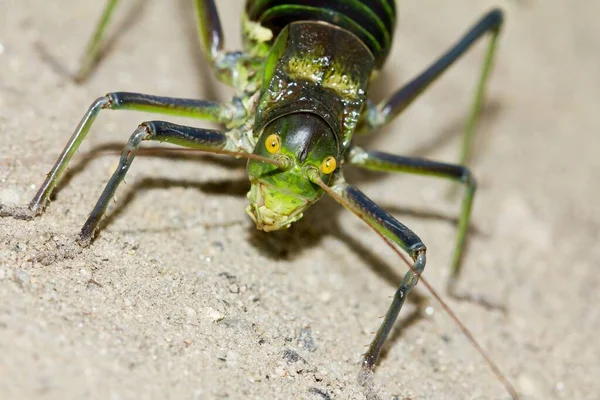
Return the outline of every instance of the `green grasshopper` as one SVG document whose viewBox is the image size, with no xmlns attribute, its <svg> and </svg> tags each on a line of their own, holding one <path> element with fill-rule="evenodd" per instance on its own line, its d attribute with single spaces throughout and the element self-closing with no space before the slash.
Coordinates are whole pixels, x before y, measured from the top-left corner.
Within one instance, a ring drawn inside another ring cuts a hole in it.
<svg viewBox="0 0 600 400">
<path fill-rule="evenodd" d="M 407 296 L 417 283 L 426 265 L 426 247 L 418 236 L 344 179 L 343 165 L 351 165 L 372 170 L 437 176 L 461 183 L 465 188 L 447 291 L 453 293 L 460 266 L 477 181 L 467 167 L 473 134 L 478 120 L 503 18 L 502 11 L 495 9 L 485 15 L 448 51 L 421 73 L 378 105 L 367 98 L 370 80 L 383 65 L 390 50 L 396 23 L 396 8 L 393 0 L 304 0 L 247 0 L 243 21 L 244 52 L 225 52 L 220 20 L 214 0 L 195 0 L 199 33 L 205 55 L 220 80 L 234 87 L 237 95 L 225 104 L 203 100 L 162 97 L 137 93 L 113 92 L 94 100 L 23 216 L 31 218 L 41 213 L 69 163 L 101 110 L 135 110 L 197 118 L 224 124 L 226 131 L 205 129 L 159 121 L 144 122 L 134 131 L 123 151 L 118 165 L 79 234 L 79 244 L 90 245 L 109 203 L 132 163 L 143 141 L 165 142 L 208 152 L 248 158 L 247 171 L 251 186 L 248 196 L 250 204 L 246 210 L 258 229 L 270 231 L 286 228 L 302 217 L 304 211 L 326 193 L 365 222 L 387 241 L 397 245 L 410 255 L 413 262 L 398 288 L 382 323 L 363 358 L 362 369 L 372 371 Z M 491 36 L 465 131 L 459 164 L 450 164 L 368 150 L 353 144 L 353 134 L 371 132 L 386 125 L 404 110 L 475 43 L 487 34 Z M 95 65 L 101 51 L 102 38 L 118 1 L 109 0 L 75 77 L 78 82 L 84 80 Z M 505 381 L 512 396 L 517 399 L 516 391 Z"/>
</svg>

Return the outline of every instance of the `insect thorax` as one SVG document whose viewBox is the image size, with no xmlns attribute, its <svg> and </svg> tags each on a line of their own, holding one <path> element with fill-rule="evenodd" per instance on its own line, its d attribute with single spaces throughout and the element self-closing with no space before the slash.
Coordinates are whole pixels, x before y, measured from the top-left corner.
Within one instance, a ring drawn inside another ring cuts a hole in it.
<svg viewBox="0 0 600 400">
<path fill-rule="evenodd" d="M 252 187 L 248 195 L 250 205 L 247 211 L 259 228 L 267 231 L 285 228 L 301 217 L 303 211 L 322 196 L 322 190 L 307 178 L 307 168 L 321 172 L 323 182 L 329 182 L 337 162 L 341 162 L 350 142 L 366 100 L 366 92 L 375 61 L 370 49 L 352 33 L 328 23 L 309 21 L 292 22 L 282 30 L 273 43 L 262 67 L 262 78 L 258 101 L 255 107 L 253 132 L 254 154 L 261 156 L 287 159 L 288 168 L 278 169 L 272 165 L 250 160 L 247 168 Z M 334 166 L 332 171 L 322 167 L 329 158 Z"/>
<path fill-rule="evenodd" d="M 335 134 L 341 154 L 346 149 L 350 142 L 364 104 L 369 80 L 375 65 L 375 60 L 369 48 L 352 33 L 328 23 L 307 21 L 292 23 L 281 30 L 272 47 L 266 60 L 259 102 L 257 107 L 254 128 L 255 135 L 259 135 L 264 127 L 281 116 L 299 112 L 316 114 L 325 120 Z"/>
</svg>

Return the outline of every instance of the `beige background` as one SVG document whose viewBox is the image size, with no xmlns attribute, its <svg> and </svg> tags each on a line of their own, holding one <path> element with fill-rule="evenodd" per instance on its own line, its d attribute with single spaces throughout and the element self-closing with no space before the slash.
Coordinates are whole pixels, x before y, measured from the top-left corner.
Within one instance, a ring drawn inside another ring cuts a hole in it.
<svg viewBox="0 0 600 400">
<path fill-rule="evenodd" d="M 0 398 L 96 398 L 100 399 L 327 398 L 361 398 L 356 379 L 359 358 L 386 309 L 405 266 L 362 222 L 326 198 L 288 232 L 265 234 L 256 231 L 245 213 L 247 185 L 242 162 L 200 156 L 174 159 L 157 157 L 137 158 L 112 210 L 112 217 L 94 244 L 74 259 L 44 265 L 28 260 L 41 252 L 59 249 L 73 240 L 115 166 L 118 152 L 138 123 L 157 116 L 123 112 L 103 112 L 70 169 L 74 172 L 43 216 L 32 222 L 0 219 Z M 421 70 L 494 4 L 506 10 L 506 22 L 483 122 L 480 126 L 473 169 L 481 184 L 474 211 L 473 232 L 459 287 L 507 306 L 507 315 L 470 304 L 447 300 L 527 399 L 595 399 L 600 393 L 599 235 L 598 178 L 600 171 L 599 99 L 600 37 L 595 3 L 587 0 L 405 1 L 401 3 L 393 53 L 372 92 L 377 99 Z M 232 92 L 214 81 L 198 49 L 190 1 L 126 1 L 111 28 L 112 50 L 91 79 L 80 87 L 71 83 L 43 58 L 37 42 L 63 66 L 73 70 L 104 4 L 99 0 L 0 0 L 0 202 L 27 204 L 90 102 L 107 91 L 124 90 L 175 96 L 228 99 Z M 459 330 L 422 288 L 418 289 L 432 310 L 396 333 L 376 371 L 375 382 L 383 399 L 500 399 L 509 397 Z M 390 128 L 361 142 L 370 148 L 449 161 L 456 160 L 460 133 L 485 46 L 480 45 Z M 429 247 L 429 261 L 425 275 L 442 293 L 454 239 L 457 202 L 446 199 L 449 183 L 429 178 L 352 172 L 348 178 L 417 232 Z M 241 0 L 218 1 L 230 49 L 239 48 Z M 316 349 L 310 352 L 298 342 L 302 330 L 313 338 Z M 288 364 L 283 350 L 296 351 L 303 360 Z M 405 323 L 416 308 L 412 302 L 399 319 Z M 89 152 L 106 154 L 90 159 Z"/>
</svg>

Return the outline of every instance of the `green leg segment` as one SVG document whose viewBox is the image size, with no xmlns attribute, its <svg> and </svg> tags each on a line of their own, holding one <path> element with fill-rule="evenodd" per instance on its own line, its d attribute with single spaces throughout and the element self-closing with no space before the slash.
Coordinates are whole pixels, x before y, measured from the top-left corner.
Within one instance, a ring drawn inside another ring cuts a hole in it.
<svg viewBox="0 0 600 400">
<path fill-rule="evenodd" d="M 365 125 L 363 130 L 372 130 L 385 125 L 401 113 L 424 91 L 441 75 L 481 38 L 490 33 L 491 37 L 487 52 L 485 57 L 464 133 L 459 164 L 467 165 L 470 157 L 473 134 L 479 118 L 484 98 L 485 90 L 494 58 L 498 38 L 503 21 L 503 14 L 501 10 L 495 9 L 488 13 L 463 36 L 454 46 L 423 72 L 396 92 L 387 100 L 376 106 L 372 105 L 367 107 L 365 117 Z"/>
<path fill-rule="evenodd" d="M 439 177 L 457 181 L 463 184 L 466 188 L 462 203 L 462 207 L 458 227 L 457 240 L 452 258 L 450 279 L 448 281 L 448 290 L 450 294 L 455 296 L 455 286 L 460 270 L 462 257 L 476 188 L 476 182 L 469 169 L 463 166 L 443 163 L 416 158 L 403 157 L 375 151 L 366 151 L 359 147 L 353 147 L 349 153 L 348 160 L 350 164 L 377 171 L 392 172 L 401 172 Z"/>
<path fill-rule="evenodd" d="M 216 153 L 220 153 L 237 148 L 225 133 L 212 130 L 183 126 L 161 121 L 154 121 L 141 124 L 132 135 L 122 152 L 118 166 L 109 181 L 82 229 L 79 236 L 79 243 L 85 246 L 90 243 L 107 208 L 110 201 L 114 196 L 118 186 L 124 178 L 135 156 L 142 141 L 153 141 L 166 142 L 190 148 Z"/>
<path fill-rule="evenodd" d="M 97 62 L 102 48 L 102 38 L 104 35 L 108 24 L 114 12 L 119 0 L 108 0 L 100 19 L 93 34 L 88 43 L 80 63 L 80 67 L 74 77 L 75 82 L 82 82 L 87 79 Z"/>
<path fill-rule="evenodd" d="M 114 110 L 125 109 L 159 113 L 198 118 L 223 123 L 228 123 L 244 116 L 245 111 L 241 103 L 232 105 L 200 100 L 172 98 L 153 96 L 135 93 L 121 92 L 115 92 L 99 98 L 94 101 L 82 119 L 50 172 L 29 205 L 29 209 L 33 216 L 41 213 L 56 186 L 62 177 L 70 160 L 81 144 L 99 113 L 103 109 L 110 109 Z"/>
</svg>

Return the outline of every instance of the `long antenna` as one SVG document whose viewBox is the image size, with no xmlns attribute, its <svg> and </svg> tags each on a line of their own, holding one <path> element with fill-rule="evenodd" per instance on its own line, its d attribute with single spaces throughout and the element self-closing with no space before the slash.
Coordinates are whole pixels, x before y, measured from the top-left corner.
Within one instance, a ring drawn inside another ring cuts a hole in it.
<svg viewBox="0 0 600 400">
<path fill-rule="evenodd" d="M 395 245 L 386 237 L 381 233 L 372 227 L 362 216 L 358 215 L 361 219 L 369 225 L 384 241 L 406 264 L 415 274 L 419 275 L 422 283 L 432 295 L 440 304 L 445 311 L 459 328 L 474 348 L 478 351 L 495 375 L 505 388 L 514 400 L 519 400 L 520 398 L 516 390 L 494 361 L 479 343 L 471 332 L 423 276 L 418 274 L 413 268 L 412 264 L 403 253 L 401 253 Z M 345 207 L 351 208 L 349 203 L 342 197 L 335 192 L 321 180 L 318 174 L 314 174 L 311 179 L 322 188 L 328 194 Z"/>
<path fill-rule="evenodd" d="M 421 274 L 420 279 L 422 283 L 432 295 L 439 303 L 448 315 L 452 319 L 475 349 L 480 353 L 490 368 L 506 389 L 514 400 L 518 400 L 520 399 L 517 391 L 490 356 L 475 338 L 471 331 L 464 324 L 426 279 Z M 398 250 L 391 241 L 379 232 L 375 230 L 375 231 L 386 243 L 408 266 L 414 272 L 412 265 L 407 259 L 405 255 Z"/>
<path fill-rule="evenodd" d="M 274 165 L 282 169 L 288 169 L 290 166 L 288 162 L 284 159 L 273 159 L 251 153 L 239 152 L 227 150 L 212 150 L 208 151 L 200 149 L 190 148 L 175 148 L 159 146 L 143 148 L 138 150 L 138 154 L 143 155 L 172 153 L 196 153 L 200 152 L 206 154 L 220 154 L 232 156 L 238 158 L 242 158 L 254 160 Z M 79 156 L 83 158 L 91 156 L 95 157 L 97 156 L 112 155 L 116 152 L 112 150 L 107 150 L 105 151 L 95 151 L 79 154 Z"/>
</svg>

